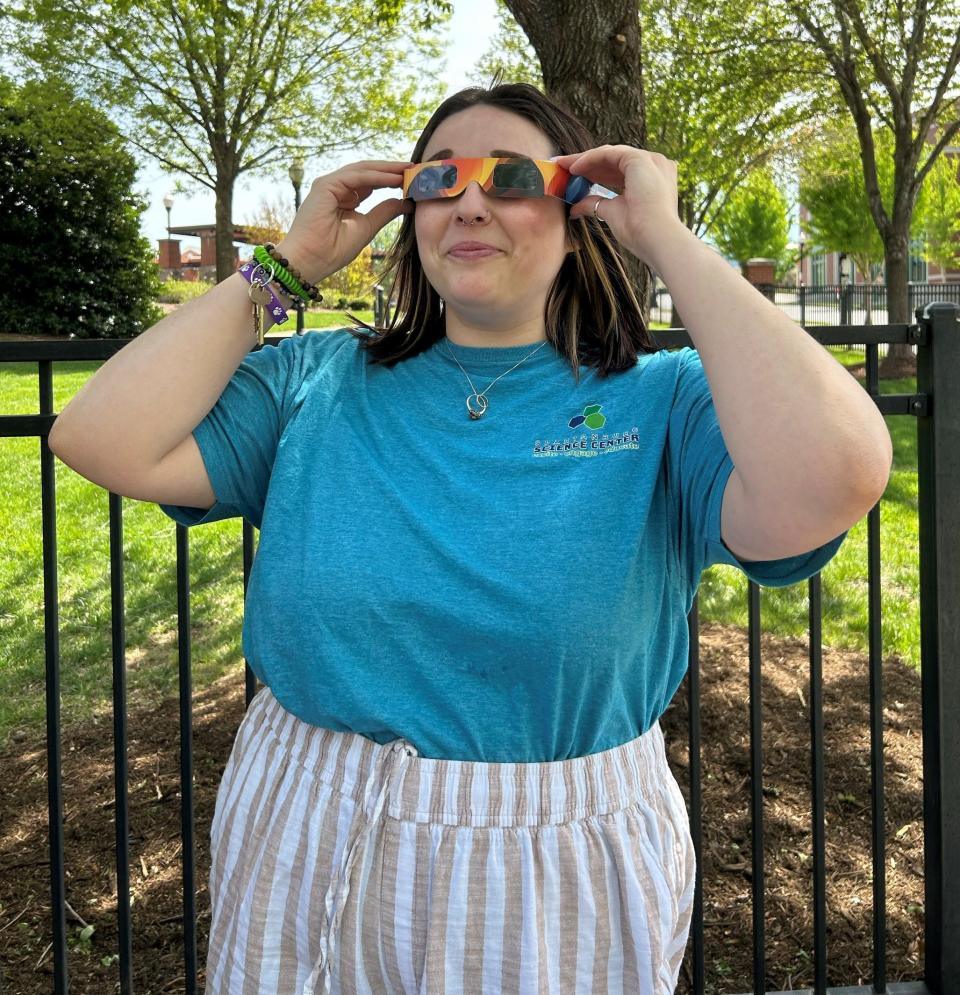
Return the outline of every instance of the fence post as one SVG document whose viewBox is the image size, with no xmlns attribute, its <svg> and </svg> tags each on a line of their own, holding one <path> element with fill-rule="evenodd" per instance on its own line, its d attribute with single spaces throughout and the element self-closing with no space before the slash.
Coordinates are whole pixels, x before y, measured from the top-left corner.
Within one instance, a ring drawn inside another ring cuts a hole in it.
<svg viewBox="0 0 960 995">
<path fill-rule="evenodd" d="M 960 835 L 960 647 L 960 411 L 960 311 L 956 304 L 933 303 L 917 308 L 917 392 L 928 394 L 931 416 L 918 417 L 918 499 L 920 554 L 921 674 L 923 721 L 925 900 L 925 980 L 933 995 L 952 995 L 960 990 Z"/>
<path fill-rule="evenodd" d="M 375 287 L 374 319 L 374 323 L 377 327 L 381 327 L 386 324 L 386 317 L 384 314 L 384 288 L 378 283 Z"/>
</svg>

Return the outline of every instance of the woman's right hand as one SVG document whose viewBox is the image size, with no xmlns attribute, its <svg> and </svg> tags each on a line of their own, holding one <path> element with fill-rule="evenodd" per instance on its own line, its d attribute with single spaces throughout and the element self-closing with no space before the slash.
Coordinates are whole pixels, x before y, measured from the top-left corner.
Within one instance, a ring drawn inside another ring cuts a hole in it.
<svg viewBox="0 0 960 995">
<path fill-rule="evenodd" d="M 402 186 L 403 170 L 414 164 L 408 162 L 374 160 L 352 163 L 315 179 L 288 232 L 276 248 L 310 283 L 317 283 L 351 262 L 385 225 L 395 218 L 413 212 L 413 202 L 406 199 L 391 198 L 378 203 L 365 215 L 356 209 L 376 189 Z"/>
</svg>

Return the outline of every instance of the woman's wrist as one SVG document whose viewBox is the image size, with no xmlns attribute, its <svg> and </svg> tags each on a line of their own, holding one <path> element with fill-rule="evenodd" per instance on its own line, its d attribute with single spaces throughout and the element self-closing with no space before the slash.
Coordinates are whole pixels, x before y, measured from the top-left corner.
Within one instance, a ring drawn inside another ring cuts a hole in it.
<svg viewBox="0 0 960 995">
<path fill-rule="evenodd" d="M 281 256 L 289 261 L 291 267 L 297 269 L 308 282 L 314 284 L 318 283 L 328 275 L 325 271 L 319 269 L 314 261 L 309 258 L 302 248 L 285 240 L 275 243 L 275 249 Z"/>
</svg>

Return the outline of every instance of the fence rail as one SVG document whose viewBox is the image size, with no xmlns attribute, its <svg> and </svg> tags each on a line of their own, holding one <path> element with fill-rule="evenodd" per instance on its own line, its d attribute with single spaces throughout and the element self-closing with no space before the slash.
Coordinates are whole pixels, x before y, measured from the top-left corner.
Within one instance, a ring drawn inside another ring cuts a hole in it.
<svg viewBox="0 0 960 995">
<path fill-rule="evenodd" d="M 888 323 L 886 285 L 834 284 L 814 286 L 795 286 L 771 284 L 757 286 L 759 290 L 793 319 L 803 326 L 828 325 L 884 325 Z M 912 314 L 927 304 L 935 302 L 960 304 L 960 283 L 948 284 L 916 283 L 908 286 L 908 309 Z M 651 305 L 651 318 L 660 323 L 671 324 L 672 300 L 667 289 L 660 287 Z M 880 356 L 885 356 L 887 343 L 879 343 Z"/>
<path fill-rule="evenodd" d="M 823 345 L 863 344 L 866 350 L 866 388 L 883 414 L 915 417 L 918 431 L 919 543 L 924 797 L 925 966 L 923 978 L 907 983 L 887 983 L 885 867 L 879 503 L 868 514 L 869 657 L 872 801 L 873 935 L 863 941 L 873 946 L 873 975 L 871 986 L 828 987 L 821 622 L 821 575 L 809 578 L 810 743 L 814 913 L 814 987 L 775 995 L 954 995 L 960 991 L 960 841 L 960 697 L 960 485 L 960 308 L 939 302 L 917 310 L 915 324 L 806 328 Z M 39 436 L 44 577 L 48 806 L 54 990 L 59 995 L 69 991 L 60 723 L 60 664 L 54 458 L 45 441 L 53 420 L 52 362 L 107 359 L 126 343 L 118 340 L 0 342 L 0 362 L 38 363 L 40 413 L 0 417 L 0 437 Z M 119 991 L 134 992 L 130 901 L 122 498 L 110 492 L 110 575 L 112 611 L 114 754 Z M 197 926 L 193 786 L 189 555 L 188 529 L 176 524 L 178 643 L 184 975 L 187 995 L 197 992 Z M 753 943 L 754 995 L 764 995 L 766 979 L 760 675 L 760 587 L 748 580 L 749 617 Z M 688 678 L 689 794 L 691 828 L 698 857 L 698 879 L 689 955 L 695 995 L 706 993 L 702 865 L 703 842 L 698 604 L 695 600 L 688 619 L 691 634 Z M 917 347 L 917 393 L 881 396 L 878 373 L 880 346 L 905 342 Z M 254 554 L 253 527 L 243 522 L 243 584 L 246 589 Z M 657 332 L 657 341 L 669 348 L 693 344 L 685 330 Z M 256 685 L 246 667 L 246 701 L 251 699 Z"/>
</svg>

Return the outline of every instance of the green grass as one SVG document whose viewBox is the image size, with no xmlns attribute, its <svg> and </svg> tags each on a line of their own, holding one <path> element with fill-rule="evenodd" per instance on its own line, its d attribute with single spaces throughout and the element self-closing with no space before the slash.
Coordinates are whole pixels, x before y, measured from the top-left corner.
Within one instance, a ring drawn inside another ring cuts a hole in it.
<svg viewBox="0 0 960 995">
<path fill-rule="evenodd" d="M 323 329 L 347 327 L 357 327 L 347 316 L 348 312 L 361 320 L 372 324 L 374 316 L 372 310 L 356 310 L 348 309 L 348 311 L 306 311 L 304 315 L 304 329 Z M 279 325 L 274 326 L 267 334 L 275 334 L 279 332 L 296 332 L 296 312 L 291 310 L 287 321 Z"/>
<path fill-rule="evenodd" d="M 110 709 L 111 673 L 108 494 L 55 459 L 62 702 L 64 719 L 81 721 Z M 0 749 L 11 729 L 40 729 L 44 718 L 44 650 L 39 439 L 9 437 L 0 448 L 0 475 L 8 498 L 0 506 L 0 524 L 7 548 L 0 562 Z M 177 642 L 175 525 L 155 505 L 127 499 L 123 503 L 126 649 L 130 695 L 147 704 L 175 691 L 177 684 Z M 887 417 L 896 452 L 893 473 L 881 506 L 883 650 L 919 665 L 919 611 L 916 425 L 912 417 Z M 239 674 L 243 603 L 241 522 L 233 519 L 190 530 L 192 680 L 199 687 L 230 671 Z M 824 643 L 867 651 L 866 520 L 855 525 L 839 552 L 823 571 Z M 718 564 L 704 573 L 699 591 L 702 620 L 747 625 L 747 578 L 736 568 Z M 807 584 L 803 583 L 784 589 L 763 588 L 761 617 L 766 631 L 803 636 L 807 630 Z M 0 365 L 2 414 L 27 414 L 37 410 L 36 364 Z M 60 411 L 100 363 L 54 363 L 54 409 Z M 913 393 L 914 380 L 881 381 L 882 393 Z M 345 325 L 342 313 L 308 315 L 333 327 Z M 842 362 L 858 362 L 856 352 L 834 351 Z"/>
</svg>

